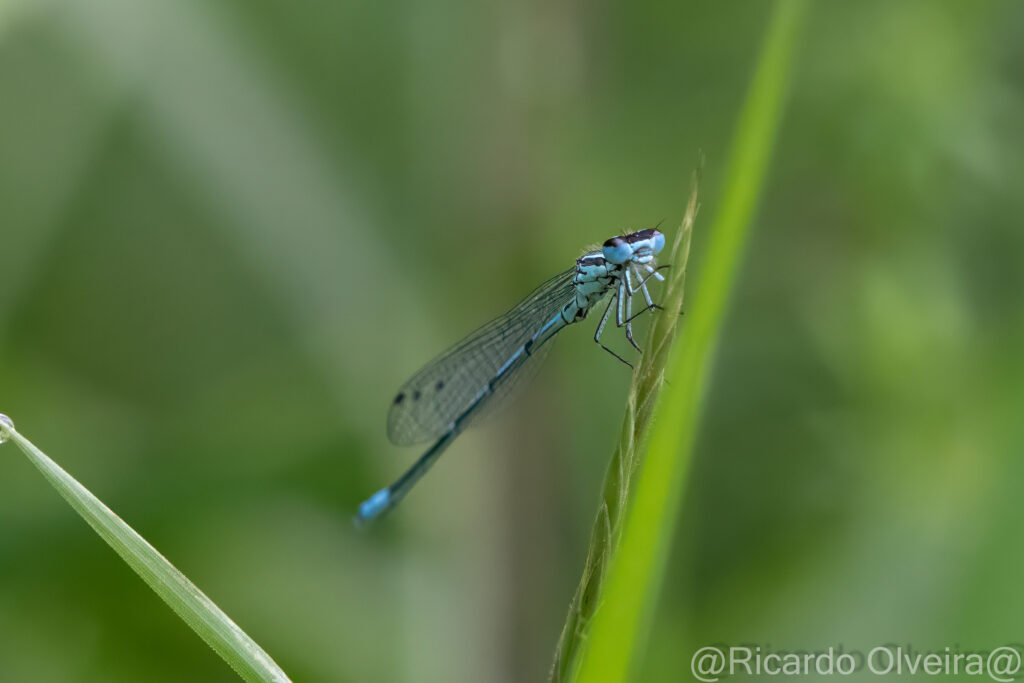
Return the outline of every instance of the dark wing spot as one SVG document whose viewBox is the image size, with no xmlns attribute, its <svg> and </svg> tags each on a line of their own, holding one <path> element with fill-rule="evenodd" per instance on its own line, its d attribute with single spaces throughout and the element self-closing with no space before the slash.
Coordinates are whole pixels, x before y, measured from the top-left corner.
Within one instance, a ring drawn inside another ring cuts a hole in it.
<svg viewBox="0 0 1024 683">
<path fill-rule="evenodd" d="M 421 394 L 420 390 L 416 389 L 418 390 L 414 390 L 413 395 L 413 400 L 417 400 L 417 401 L 421 398 Z"/>
<path fill-rule="evenodd" d="M 441 391 L 444 387 L 444 381 L 442 380 L 438 380 L 435 385 L 435 390 L 437 391 Z"/>
<path fill-rule="evenodd" d="M 394 405 L 400 405 L 404 400 L 406 395 L 404 393 L 400 393 L 395 397 L 394 401 Z"/>
</svg>

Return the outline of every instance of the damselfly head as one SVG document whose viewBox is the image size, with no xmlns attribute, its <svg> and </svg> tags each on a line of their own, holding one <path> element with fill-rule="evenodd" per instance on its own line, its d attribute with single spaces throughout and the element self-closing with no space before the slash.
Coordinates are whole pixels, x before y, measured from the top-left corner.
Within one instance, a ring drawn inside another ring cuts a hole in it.
<svg viewBox="0 0 1024 683">
<path fill-rule="evenodd" d="M 664 235 L 656 229 L 646 229 L 625 235 L 613 237 L 605 242 L 602 248 L 602 254 L 608 262 L 619 265 L 635 260 L 642 262 L 647 262 L 664 247 L 665 239 Z"/>
</svg>

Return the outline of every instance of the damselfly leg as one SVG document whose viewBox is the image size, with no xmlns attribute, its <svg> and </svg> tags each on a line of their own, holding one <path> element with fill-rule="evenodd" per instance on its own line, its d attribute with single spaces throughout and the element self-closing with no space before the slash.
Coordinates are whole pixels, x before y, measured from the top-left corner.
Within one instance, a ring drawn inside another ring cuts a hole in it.
<svg viewBox="0 0 1024 683">
<path fill-rule="evenodd" d="M 601 342 L 600 338 L 603 333 L 604 329 L 613 307 L 617 304 L 617 300 L 619 296 L 617 290 L 609 300 L 609 302 L 601 318 L 594 337 L 594 341 L 603 349 L 609 353 L 614 357 L 632 369 L 633 365 L 620 356 Z"/>
<path fill-rule="evenodd" d="M 630 268 L 626 267 L 624 273 L 623 290 L 625 294 L 626 303 L 625 320 L 619 323 L 620 326 L 625 325 L 626 329 L 625 336 L 630 343 L 638 352 L 642 352 L 639 346 L 633 338 L 632 325 L 632 304 L 633 290 L 630 272 Z"/>
<path fill-rule="evenodd" d="M 613 308 L 616 310 L 616 327 L 626 327 L 626 338 L 638 352 L 642 352 L 634 337 L 631 324 L 637 317 L 650 310 L 659 310 L 663 308 L 654 302 L 647 287 L 647 282 L 653 278 L 663 281 L 664 277 L 658 271 L 668 268 L 669 264 L 656 268 L 643 264 L 648 272 L 645 276 L 637 270 L 634 274 L 638 283 L 634 286 L 631 271 L 627 268 L 618 287 L 614 289 L 596 330 L 594 340 L 599 346 L 628 367 L 633 368 L 632 364 L 601 342 L 601 338 Z M 646 306 L 636 313 L 632 313 L 632 297 L 637 291 L 644 295 Z"/>
<path fill-rule="evenodd" d="M 641 291 L 649 308 L 661 308 L 654 304 L 651 296 L 646 284 L 652 277 L 660 281 L 664 281 L 664 278 L 658 271 L 669 268 L 669 264 L 664 265 L 654 268 L 647 264 L 643 266 L 650 272 L 647 276 L 641 278 L 641 274 L 638 265 L 634 264 L 637 276 L 640 281 L 637 288 L 633 289 L 633 292 Z"/>
</svg>

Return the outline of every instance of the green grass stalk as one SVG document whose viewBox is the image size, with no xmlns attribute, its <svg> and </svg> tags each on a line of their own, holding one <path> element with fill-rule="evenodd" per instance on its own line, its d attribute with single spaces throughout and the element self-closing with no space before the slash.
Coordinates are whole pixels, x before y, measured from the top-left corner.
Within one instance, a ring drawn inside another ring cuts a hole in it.
<svg viewBox="0 0 1024 683">
<path fill-rule="evenodd" d="M 783 108 L 792 58 L 807 4 L 806 0 L 778 0 L 773 10 L 754 73 L 736 127 L 726 169 L 720 209 L 709 232 L 699 292 L 688 308 L 685 335 L 667 351 L 667 381 L 659 381 L 660 372 L 635 374 L 625 422 L 630 426 L 634 402 L 657 399 L 645 448 L 642 432 L 632 434 L 623 453 L 623 443 L 614 457 L 609 481 L 623 475 L 615 472 L 618 462 L 640 467 L 633 487 L 619 487 L 620 499 L 610 506 L 607 493 L 600 509 L 581 588 L 568 619 L 555 665 L 551 678 L 589 683 L 627 681 L 636 672 L 651 626 L 685 486 L 709 372 L 757 202 L 761 192 Z M 622 515 L 621 537 L 617 533 L 615 517 Z"/>
</svg>

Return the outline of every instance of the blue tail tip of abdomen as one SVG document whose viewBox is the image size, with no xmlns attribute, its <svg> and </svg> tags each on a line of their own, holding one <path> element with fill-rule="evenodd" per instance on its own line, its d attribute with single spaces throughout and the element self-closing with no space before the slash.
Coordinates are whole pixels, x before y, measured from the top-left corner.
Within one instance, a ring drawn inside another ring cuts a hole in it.
<svg viewBox="0 0 1024 683">
<path fill-rule="evenodd" d="M 360 505 L 358 511 L 357 518 L 357 522 L 368 522 L 373 520 L 385 510 L 388 506 L 391 498 L 389 489 L 385 488 L 378 491 Z"/>
</svg>

